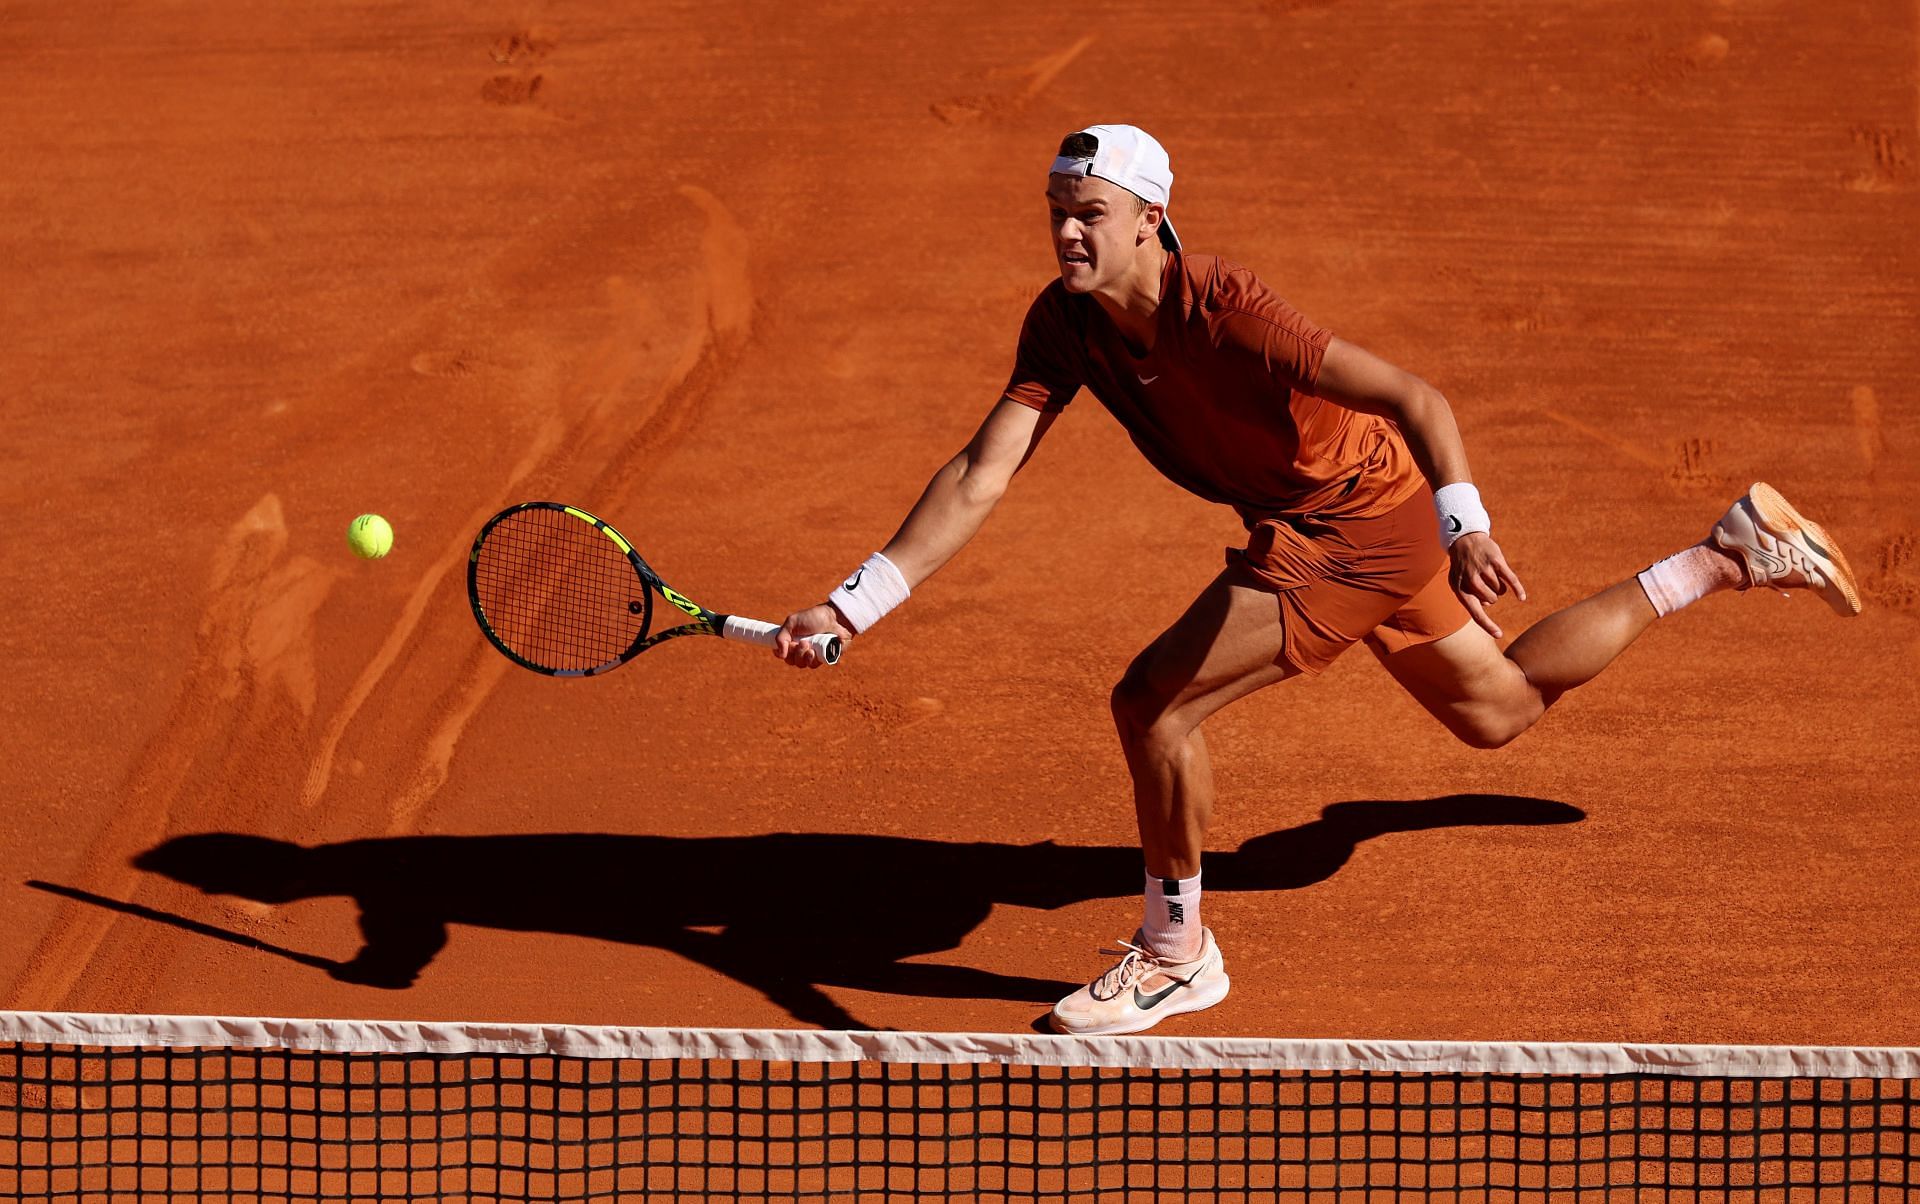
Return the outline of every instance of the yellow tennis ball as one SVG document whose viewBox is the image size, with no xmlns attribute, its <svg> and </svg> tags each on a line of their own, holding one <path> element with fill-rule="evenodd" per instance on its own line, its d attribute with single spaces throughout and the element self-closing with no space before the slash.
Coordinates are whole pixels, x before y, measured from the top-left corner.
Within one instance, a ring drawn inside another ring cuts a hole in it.
<svg viewBox="0 0 1920 1204">
<path fill-rule="evenodd" d="M 355 554 L 362 558 L 371 559 L 383 557 L 391 550 L 394 538 L 393 530 L 387 520 L 376 514 L 362 514 L 349 525 L 347 541 Z"/>
</svg>

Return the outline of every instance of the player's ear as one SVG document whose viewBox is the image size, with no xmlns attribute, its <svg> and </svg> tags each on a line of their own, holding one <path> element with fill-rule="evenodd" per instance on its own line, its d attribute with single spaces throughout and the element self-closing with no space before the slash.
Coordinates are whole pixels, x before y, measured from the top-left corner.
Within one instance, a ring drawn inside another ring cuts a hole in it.
<svg viewBox="0 0 1920 1204">
<path fill-rule="evenodd" d="M 1137 240 L 1142 243 L 1158 241 L 1160 226 L 1164 218 L 1164 206 L 1157 203 L 1151 203 L 1142 208 L 1140 228 L 1137 234 Z"/>
</svg>

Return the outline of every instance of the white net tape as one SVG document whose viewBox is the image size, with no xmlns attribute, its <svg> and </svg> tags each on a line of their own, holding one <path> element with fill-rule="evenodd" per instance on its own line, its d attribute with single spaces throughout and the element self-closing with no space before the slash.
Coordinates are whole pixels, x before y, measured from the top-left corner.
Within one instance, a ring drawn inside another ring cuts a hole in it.
<svg viewBox="0 0 1920 1204">
<path fill-rule="evenodd" d="M 1356 1070 L 1401 1073 L 1654 1074 L 1686 1077 L 1899 1079 L 1920 1077 L 1920 1048 L 1155 1037 L 1062 1037 L 1027 1034 L 724 1029 L 256 1018 L 0 1011 L 0 1042 L 94 1047 L 272 1048 L 367 1053 L 495 1053 L 605 1059 L 712 1059 L 807 1062 L 875 1062 L 1182 1069 Z"/>
</svg>

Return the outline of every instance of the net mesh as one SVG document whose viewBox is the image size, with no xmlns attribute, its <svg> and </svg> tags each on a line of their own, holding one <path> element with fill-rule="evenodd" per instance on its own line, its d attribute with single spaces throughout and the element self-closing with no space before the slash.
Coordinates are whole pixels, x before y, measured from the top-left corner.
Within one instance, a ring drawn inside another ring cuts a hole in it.
<svg viewBox="0 0 1920 1204">
<path fill-rule="evenodd" d="M 13 1041 L 0 1047 L 0 1200 L 863 1200 L 1100 1201 L 1907 1200 L 1920 1198 L 1920 1098 L 1911 1079 L 1621 1073 L 1556 1075 L 1493 1071 L 1038 1065 L 994 1055 L 967 1062 L 926 1034 L 904 1049 L 854 1062 L 780 1057 L 648 1057 L 644 1040 L 620 1057 L 534 1052 L 122 1046 Z"/>
<path fill-rule="evenodd" d="M 558 507 L 539 506 L 510 512 L 488 528 L 473 556 L 470 574 L 471 597 L 485 627 L 502 647 L 520 659 L 551 672 L 575 674 L 609 666 L 645 635 L 651 618 L 651 596 L 622 549 L 602 530 Z"/>
</svg>

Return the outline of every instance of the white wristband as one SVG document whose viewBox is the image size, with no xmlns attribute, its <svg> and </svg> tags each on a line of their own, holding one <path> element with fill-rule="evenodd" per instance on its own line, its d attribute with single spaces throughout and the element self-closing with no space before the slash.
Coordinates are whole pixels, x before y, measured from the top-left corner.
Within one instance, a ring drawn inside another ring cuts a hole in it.
<svg viewBox="0 0 1920 1204">
<path fill-rule="evenodd" d="M 1472 483 L 1456 482 L 1442 487 L 1434 493 L 1434 501 L 1439 523 L 1439 533 L 1443 547 L 1449 547 L 1461 536 L 1469 532 L 1490 532 L 1490 518 L 1482 504 L 1476 487 Z"/>
<path fill-rule="evenodd" d="M 876 552 L 841 586 L 831 593 L 829 601 L 841 614 L 856 635 L 863 633 L 910 596 L 909 586 L 897 567 L 881 553 Z"/>
</svg>

